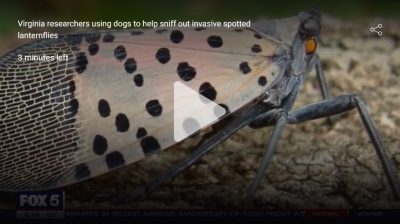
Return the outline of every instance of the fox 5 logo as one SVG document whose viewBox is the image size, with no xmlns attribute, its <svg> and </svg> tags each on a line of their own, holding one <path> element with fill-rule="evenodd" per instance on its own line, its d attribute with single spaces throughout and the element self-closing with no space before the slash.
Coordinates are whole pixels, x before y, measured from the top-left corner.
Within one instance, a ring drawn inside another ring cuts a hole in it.
<svg viewBox="0 0 400 224">
<path fill-rule="evenodd" d="M 46 191 L 43 191 L 39 192 L 21 192 L 17 194 L 17 205 L 18 209 L 23 210 L 63 210 L 64 208 L 64 192 Z"/>
</svg>

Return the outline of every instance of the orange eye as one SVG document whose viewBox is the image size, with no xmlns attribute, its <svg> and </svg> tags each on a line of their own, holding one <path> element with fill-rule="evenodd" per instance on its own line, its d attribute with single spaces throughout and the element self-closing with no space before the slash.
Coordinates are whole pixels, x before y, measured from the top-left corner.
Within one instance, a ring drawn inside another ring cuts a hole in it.
<svg viewBox="0 0 400 224">
<path fill-rule="evenodd" d="M 308 55 L 313 53 L 315 52 L 317 48 L 317 44 L 316 40 L 312 37 L 311 37 L 307 39 L 305 43 L 305 48 L 306 52 Z"/>
</svg>

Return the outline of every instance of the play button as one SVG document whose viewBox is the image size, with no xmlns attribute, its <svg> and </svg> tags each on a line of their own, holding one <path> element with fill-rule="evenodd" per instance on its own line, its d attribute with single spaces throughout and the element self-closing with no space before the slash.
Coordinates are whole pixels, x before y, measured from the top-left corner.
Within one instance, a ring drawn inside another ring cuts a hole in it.
<svg viewBox="0 0 400 224">
<path fill-rule="evenodd" d="M 208 126 L 216 121 L 226 113 L 225 109 L 197 92 L 184 84 L 178 81 L 174 82 L 174 140 L 177 142 L 181 141 L 196 132 L 203 128 Z"/>
</svg>

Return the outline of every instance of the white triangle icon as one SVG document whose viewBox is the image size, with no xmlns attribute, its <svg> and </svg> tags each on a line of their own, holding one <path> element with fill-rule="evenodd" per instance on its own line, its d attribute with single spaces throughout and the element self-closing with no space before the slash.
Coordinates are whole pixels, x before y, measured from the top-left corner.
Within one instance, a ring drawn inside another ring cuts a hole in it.
<svg viewBox="0 0 400 224">
<path fill-rule="evenodd" d="M 226 113 L 225 109 L 182 83 L 177 80 L 174 84 L 174 139 L 177 143 L 188 137 L 194 133 L 207 126 L 215 122 Z"/>
</svg>

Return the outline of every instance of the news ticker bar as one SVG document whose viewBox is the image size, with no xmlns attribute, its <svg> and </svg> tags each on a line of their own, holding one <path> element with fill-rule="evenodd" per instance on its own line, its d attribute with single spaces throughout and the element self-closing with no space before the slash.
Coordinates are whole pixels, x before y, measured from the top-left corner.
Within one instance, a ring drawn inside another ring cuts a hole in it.
<svg viewBox="0 0 400 224">
<path fill-rule="evenodd" d="M 308 219 L 319 218 L 325 218 L 329 219 L 334 218 L 341 219 L 354 218 L 358 219 L 363 218 L 369 219 L 378 218 L 385 218 L 396 219 L 400 218 L 400 210 L 372 210 L 340 209 L 313 209 L 291 210 L 209 210 L 205 209 L 195 210 L 115 210 L 92 210 L 64 209 L 63 214 L 53 218 L 73 219 L 84 218 L 88 219 L 95 218 L 167 218 L 241 218 L 275 218 L 279 219 L 292 218 Z M 20 213 L 20 210 L 0 210 L 0 217 L 16 218 L 16 214 Z M 32 219 L 39 218 L 47 218 L 39 215 L 47 211 L 22 211 L 25 212 L 29 212 L 31 216 L 23 217 Z"/>
</svg>

